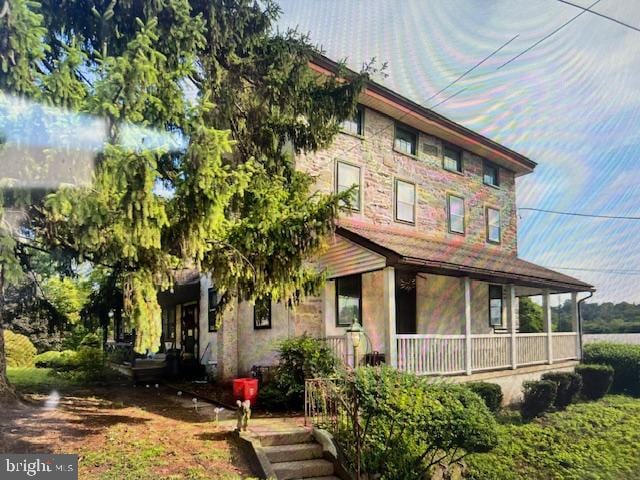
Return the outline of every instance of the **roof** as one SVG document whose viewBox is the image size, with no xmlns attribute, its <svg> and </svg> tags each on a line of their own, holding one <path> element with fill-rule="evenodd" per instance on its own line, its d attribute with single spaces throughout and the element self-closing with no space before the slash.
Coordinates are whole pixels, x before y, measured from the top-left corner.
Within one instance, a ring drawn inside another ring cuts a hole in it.
<svg viewBox="0 0 640 480">
<path fill-rule="evenodd" d="M 438 241 L 416 233 L 400 232 L 396 229 L 359 222 L 348 222 L 342 221 L 337 230 L 338 234 L 351 241 L 385 256 L 389 265 L 395 265 L 427 272 L 459 276 L 469 276 L 483 280 L 501 283 L 514 283 L 525 286 L 551 289 L 557 293 L 595 290 L 593 286 L 572 277 L 526 261 L 509 254 L 483 249 L 473 249 L 459 243 Z"/>
<path fill-rule="evenodd" d="M 469 150 L 482 156 L 486 156 L 492 160 L 502 164 L 502 159 L 512 162 L 511 168 L 518 174 L 532 172 L 537 163 L 525 156 L 453 121 L 440 114 L 423 106 L 376 82 L 370 80 L 366 82 L 365 94 L 379 100 L 384 99 L 393 103 L 397 110 L 402 111 L 402 122 L 411 123 L 412 117 L 421 117 L 427 124 L 439 126 L 441 132 L 449 132 L 453 137 L 444 139 L 457 143 Z M 353 75 L 357 73 L 343 67 L 338 63 L 320 54 L 313 59 L 312 66 L 329 73 L 336 74 L 341 70 Z M 379 102 L 374 102 L 377 107 L 383 104 Z M 443 134 L 436 131 L 437 136 Z M 421 124 L 414 124 L 419 128 Z"/>
</svg>

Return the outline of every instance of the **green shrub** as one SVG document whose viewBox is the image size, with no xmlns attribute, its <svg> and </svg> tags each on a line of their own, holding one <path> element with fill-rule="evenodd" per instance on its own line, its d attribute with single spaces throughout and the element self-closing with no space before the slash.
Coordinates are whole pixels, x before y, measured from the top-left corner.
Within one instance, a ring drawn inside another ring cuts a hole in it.
<svg viewBox="0 0 640 480">
<path fill-rule="evenodd" d="M 78 370 L 76 377 L 76 379 L 86 381 L 94 381 L 102 379 L 106 375 L 107 369 L 104 356 L 102 350 L 99 348 L 85 346 L 81 346 L 76 355 L 76 362 Z"/>
<path fill-rule="evenodd" d="M 613 383 L 611 389 L 611 393 L 621 393 L 630 394 L 636 396 L 640 396 L 640 345 L 634 345 L 603 342 L 584 345 L 583 359 L 585 363 L 589 363 L 605 365 L 610 365 L 614 370 Z"/>
<path fill-rule="evenodd" d="M 489 410 L 495 413 L 499 410 L 503 400 L 503 394 L 500 386 L 499 385 L 487 382 L 470 382 L 465 384 L 466 387 L 481 397 Z"/>
<path fill-rule="evenodd" d="M 35 361 L 37 350 L 30 340 L 25 335 L 17 334 L 9 330 L 4 330 L 4 335 L 6 362 L 8 367 L 32 367 L 35 365 Z"/>
<path fill-rule="evenodd" d="M 582 390 L 582 396 L 587 399 L 592 400 L 600 399 L 606 395 L 612 385 L 614 372 L 613 368 L 608 365 L 590 365 L 584 364 L 582 365 L 578 365 L 575 370 L 577 374 L 581 376 L 583 385 Z"/>
<path fill-rule="evenodd" d="M 79 347 L 82 340 L 86 337 L 89 332 L 87 328 L 80 324 L 73 326 L 70 332 L 68 332 L 62 342 L 63 348 L 67 350 L 77 350 Z"/>
<path fill-rule="evenodd" d="M 463 385 L 441 384 L 429 384 L 425 379 L 387 367 L 362 367 L 344 381 L 345 386 L 341 391 L 339 405 L 351 406 L 352 410 L 343 410 L 342 421 L 329 428 L 347 465 L 353 470 L 355 463 L 355 451 L 356 437 L 353 419 L 358 417 L 362 456 L 362 469 L 369 474 L 380 474 L 383 479 L 393 479 L 400 478 L 408 480 L 428 478 L 436 474 L 444 475 L 468 453 L 489 451 L 497 445 L 497 423 L 481 399 Z M 357 416 L 353 414 L 356 398 L 358 407 Z"/>
<path fill-rule="evenodd" d="M 283 410 L 292 409 L 301 410 L 304 405 L 304 397 L 305 379 L 331 376 L 336 373 L 337 361 L 331 349 L 322 341 L 304 335 L 300 337 L 288 339 L 281 343 L 279 350 L 280 362 L 274 373 L 273 378 L 268 388 L 261 389 L 259 396 L 259 403 L 265 407 L 276 410 Z"/>
<path fill-rule="evenodd" d="M 573 402 L 582 389 L 582 377 L 576 373 L 572 372 L 549 372 L 542 375 L 542 380 L 547 380 L 556 383 L 557 387 L 557 392 L 554 404 L 555 407 L 561 410 L 565 409 L 569 404 Z"/>
<path fill-rule="evenodd" d="M 534 381 L 524 382 L 523 387 L 523 401 L 521 405 L 521 414 L 523 419 L 528 420 L 534 418 L 551 409 L 555 401 L 557 392 L 557 383 L 546 380 Z"/>
<path fill-rule="evenodd" d="M 102 342 L 99 335 L 95 333 L 89 333 L 84 336 L 79 345 L 78 349 L 82 347 L 86 347 L 98 349 L 102 349 Z"/>
<path fill-rule="evenodd" d="M 77 354 L 74 350 L 66 350 L 61 352 L 55 351 L 50 351 L 37 355 L 35 365 L 41 368 L 51 368 L 59 371 L 64 370 L 70 370 L 78 367 Z"/>
</svg>

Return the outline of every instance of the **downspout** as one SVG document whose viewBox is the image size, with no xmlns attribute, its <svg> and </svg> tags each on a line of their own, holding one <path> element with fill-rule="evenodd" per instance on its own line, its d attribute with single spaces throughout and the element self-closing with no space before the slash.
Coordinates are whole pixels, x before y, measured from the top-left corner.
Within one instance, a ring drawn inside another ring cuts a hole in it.
<svg viewBox="0 0 640 480">
<path fill-rule="evenodd" d="M 582 360 L 583 345 L 582 330 L 582 323 L 581 304 L 586 300 L 592 298 L 594 292 L 590 292 L 588 296 L 581 299 L 577 301 L 578 321 L 579 342 L 580 346 L 580 360 Z"/>
</svg>

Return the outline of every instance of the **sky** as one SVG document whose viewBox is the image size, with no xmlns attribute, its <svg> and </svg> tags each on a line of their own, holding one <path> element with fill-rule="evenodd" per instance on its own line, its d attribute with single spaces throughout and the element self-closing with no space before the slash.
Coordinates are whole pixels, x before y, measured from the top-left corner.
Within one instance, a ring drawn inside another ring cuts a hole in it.
<svg viewBox="0 0 640 480">
<path fill-rule="evenodd" d="M 546 36 L 582 11 L 555 0 L 278 0 L 283 11 L 278 28 L 296 27 L 335 60 L 343 59 L 356 70 L 375 56 L 378 63 L 387 62 L 385 77 L 375 77 L 378 82 L 451 119 L 525 155 L 538 163 L 534 173 L 517 179 L 517 206 L 587 214 L 640 217 L 640 33 L 587 12 L 506 66 L 500 66 Z M 593 301 L 640 302 L 640 220 L 613 220 L 565 216 L 523 210 L 519 212 L 519 257 L 566 273 L 597 286 Z M 593 10 L 640 28 L 640 1 L 599 0 Z M 513 38 L 510 43 L 462 80 L 430 100 L 438 91 Z M 587 8 L 595 1 L 572 0 Z"/>
</svg>

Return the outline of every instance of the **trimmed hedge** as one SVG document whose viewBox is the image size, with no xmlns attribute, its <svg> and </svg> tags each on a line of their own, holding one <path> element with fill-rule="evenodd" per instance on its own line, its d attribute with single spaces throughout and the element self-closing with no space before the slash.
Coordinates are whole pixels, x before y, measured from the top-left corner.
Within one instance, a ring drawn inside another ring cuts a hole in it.
<svg viewBox="0 0 640 480">
<path fill-rule="evenodd" d="M 555 407 L 561 410 L 565 409 L 569 404 L 573 402 L 582 389 L 582 377 L 576 373 L 572 372 L 549 372 L 542 375 L 541 379 L 551 381 L 557 384 L 557 392 L 554 404 Z"/>
<path fill-rule="evenodd" d="M 539 381 L 532 381 L 524 382 L 523 387 L 523 401 L 521 405 L 521 415 L 524 420 L 529 420 L 534 418 L 551 409 L 555 401 L 558 387 L 555 382 L 547 380 L 541 380 Z"/>
<path fill-rule="evenodd" d="M 66 370 L 73 369 L 78 367 L 77 353 L 72 350 L 66 350 L 61 352 L 57 351 L 50 351 L 44 352 L 36 356 L 35 363 L 36 367 L 43 368 L 51 368 L 57 370 Z"/>
<path fill-rule="evenodd" d="M 610 365 L 614 370 L 613 383 L 611 389 L 611 393 L 622 393 L 640 396 L 640 345 L 621 344 L 606 342 L 599 342 L 585 345 L 583 353 L 583 359 L 586 364 L 593 364 Z"/>
<path fill-rule="evenodd" d="M 577 374 L 581 376 L 583 385 L 582 390 L 582 396 L 587 399 L 592 400 L 596 400 L 602 398 L 609 390 L 612 384 L 614 371 L 612 367 L 608 365 L 578 365 L 575 370 Z"/>
<path fill-rule="evenodd" d="M 8 367 L 33 367 L 35 364 L 35 360 L 37 351 L 35 347 L 28 337 L 20 334 L 17 334 L 9 330 L 4 330 L 4 335 L 6 362 Z"/>
<path fill-rule="evenodd" d="M 487 407 L 491 412 L 496 413 L 500 408 L 503 398 L 503 393 L 499 385 L 487 382 L 470 382 L 465 384 L 469 389 L 481 397 Z"/>
</svg>

